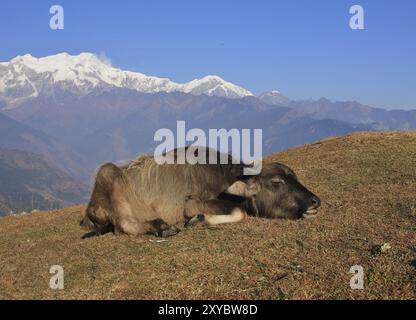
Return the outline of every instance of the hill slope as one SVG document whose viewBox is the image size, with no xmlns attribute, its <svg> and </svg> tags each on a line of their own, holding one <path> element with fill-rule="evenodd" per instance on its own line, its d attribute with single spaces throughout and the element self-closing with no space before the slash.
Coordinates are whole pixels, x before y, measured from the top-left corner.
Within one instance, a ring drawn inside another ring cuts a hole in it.
<svg viewBox="0 0 416 320">
<path fill-rule="evenodd" d="M 0 113 L 0 148 L 7 149 L 15 149 L 42 155 L 46 158 L 54 162 L 54 164 L 64 171 L 76 178 L 81 180 L 88 181 L 89 176 L 93 168 L 84 157 L 73 150 L 57 139 L 52 136 L 48 135 L 43 132 L 32 128 L 11 118 Z"/>
<path fill-rule="evenodd" d="M 4 218 L 0 220 L 0 255 L 3 261 L 0 268 L 0 298 L 127 298 L 148 299 L 157 298 L 292 299 L 321 298 L 411 299 L 416 297 L 416 242 L 415 233 L 416 211 L 416 133 L 390 133 L 359 133 L 304 146 L 274 155 L 268 160 L 278 160 L 291 166 L 307 186 L 321 197 L 323 205 L 317 218 L 298 221 L 273 221 L 251 218 L 240 224 L 188 230 L 164 242 L 155 242 L 156 238 L 150 236 L 136 237 L 106 235 L 81 241 L 82 232 L 78 226 L 83 207 L 74 207 L 59 211 Z M 50 265 L 61 264 L 65 271 L 65 290 L 58 291 L 48 289 Z M 365 276 L 364 290 L 352 290 L 349 285 L 351 276 L 349 269 L 355 265 L 363 265 Z M 378 255 L 374 247 L 389 242 L 392 249 Z"/>
<path fill-rule="evenodd" d="M 0 217 L 10 212 L 11 210 L 16 211 L 39 209 L 44 210 L 49 209 L 60 208 L 78 203 L 84 202 L 88 193 L 88 188 L 80 182 L 76 181 L 49 161 L 38 155 L 21 151 L 4 149 L 0 149 Z"/>
</svg>

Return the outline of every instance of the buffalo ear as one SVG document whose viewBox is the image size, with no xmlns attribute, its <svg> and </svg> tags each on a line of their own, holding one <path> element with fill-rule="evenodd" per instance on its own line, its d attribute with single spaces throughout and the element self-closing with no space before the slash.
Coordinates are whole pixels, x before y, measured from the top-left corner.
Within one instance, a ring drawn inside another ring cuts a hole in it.
<svg viewBox="0 0 416 320">
<path fill-rule="evenodd" d="M 252 179 L 250 179 L 245 182 L 241 181 L 237 181 L 232 185 L 225 191 L 226 193 L 238 196 L 247 197 L 251 197 L 255 195 L 260 191 L 260 187 L 258 183 L 257 183 Z"/>
</svg>

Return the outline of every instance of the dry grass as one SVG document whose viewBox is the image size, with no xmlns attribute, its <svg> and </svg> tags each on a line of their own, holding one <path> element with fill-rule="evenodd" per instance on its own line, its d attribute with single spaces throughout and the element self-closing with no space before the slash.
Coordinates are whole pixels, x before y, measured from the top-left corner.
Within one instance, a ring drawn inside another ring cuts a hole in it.
<svg viewBox="0 0 416 320">
<path fill-rule="evenodd" d="M 303 182 L 321 197 L 323 205 L 318 218 L 299 221 L 273 221 L 251 218 L 241 224 L 227 225 L 209 229 L 199 228 L 185 231 L 165 242 L 157 243 L 152 236 L 134 237 L 106 235 L 81 241 L 82 230 L 78 227 L 82 206 L 59 211 L 35 213 L 30 215 L 7 217 L 0 220 L 0 298 L 27 299 L 275 299 L 415 299 L 416 292 L 416 133 L 390 133 L 361 133 L 305 146 L 274 155 L 268 160 L 277 160 L 293 167 Z M 57 291 L 49 289 L 49 267 L 55 264 L 63 265 L 65 272 L 65 290 Z M 355 264 L 363 265 L 366 277 L 364 290 L 351 290 L 349 268 Z M 370 248 L 387 242 L 391 244 L 392 249 L 380 255 L 373 255 Z"/>
</svg>

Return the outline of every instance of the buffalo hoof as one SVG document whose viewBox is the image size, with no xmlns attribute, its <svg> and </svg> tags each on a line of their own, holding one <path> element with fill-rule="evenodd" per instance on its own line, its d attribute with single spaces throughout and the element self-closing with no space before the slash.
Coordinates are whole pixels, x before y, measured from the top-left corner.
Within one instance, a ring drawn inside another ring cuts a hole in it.
<svg viewBox="0 0 416 320">
<path fill-rule="evenodd" d="M 201 213 L 200 213 L 189 220 L 185 225 L 186 228 L 188 228 L 196 225 L 197 223 L 202 222 L 205 220 L 205 215 Z"/>
<path fill-rule="evenodd" d="M 179 229 L 178 228 L 174 226 L 170 226 L 170 227 L 164 230 L 160 233 L 160 236 L 164 238 L 168 237 L 173 236 L 179 233 Z"/>
</svg>

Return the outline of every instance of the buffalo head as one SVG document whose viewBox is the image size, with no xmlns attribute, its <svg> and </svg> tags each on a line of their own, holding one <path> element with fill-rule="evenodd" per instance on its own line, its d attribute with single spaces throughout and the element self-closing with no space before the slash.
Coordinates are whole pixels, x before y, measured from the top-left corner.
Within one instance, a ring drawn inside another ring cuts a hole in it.
<svg viewBox="0 0 416 320">
<path fill-rule="evenodd" d="M 239 181 L 229 188 L 227 192 L 247 197 L 249 206 L 248 211 L 252 214 L 262 217 L 269 218 L 280 218 L 297 219 L 312 216 L 316 214 L 321 202 L 319 198 L 298 181 L 296 174 L 288 166 L 278 163 L 272 163 L 264 165 L 260 174 L 256 176 L 247 176 L 242 179 L 245 182 Z"/>
</svg>

